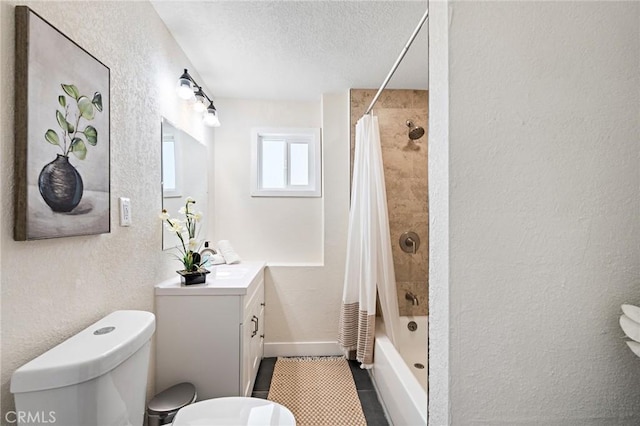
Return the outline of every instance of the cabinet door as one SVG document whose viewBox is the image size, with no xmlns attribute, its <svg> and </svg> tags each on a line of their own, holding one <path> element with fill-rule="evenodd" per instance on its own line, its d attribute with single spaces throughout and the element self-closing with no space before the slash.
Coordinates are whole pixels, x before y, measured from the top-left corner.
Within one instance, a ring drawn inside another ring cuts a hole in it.
<svg viewBox="0 0 640 426">
<path fill-rule="evenodd" d="M 240 396 L 251 396 L 253 383 L 251 376 L 251 345 L 254 338 L 254 334 L 256 330 L 256 326 L 250 313 L 244 320 L 241 326 L 241 336 L 242 342 L 241 355 L 240 388 L 242 395 Z"/>
<path fill-rule="evenodd" d="M 251 298 L 249 305 L 247 306 L 245 318 L 242 327 L 242 358 L 241 387 L 244 396 L 250 396 L 251 394 L 263 352 L 264 326 L 264 287 L 263 282 L 260 282 Z"/>
<path fill-rule="evenodd" d="M 258 325 L 257 334 L 253 338 L 251 342 L 251 360 L 250 371 L 254 381 L 257 374 L 260 363 L 263 356 L 264 334 L 264 302 L 261 300 L 257 307 L 257 311 L 255 315 L 258 319 L 257 321 Z"/>
<path fill-rule="evenodd" d="M 199 399 L 206 399 L 227 396 L 238 396 L 242 390 L 239 386 L 239 371 L 242 367 L 239 354 L 242 344 L 239 329 L 241 300 L 240 296 L 157 296 L 156 301 L 156 386 L 159 391 L 181 382 L 192 382 L 196 387 Z"/>
</svg>

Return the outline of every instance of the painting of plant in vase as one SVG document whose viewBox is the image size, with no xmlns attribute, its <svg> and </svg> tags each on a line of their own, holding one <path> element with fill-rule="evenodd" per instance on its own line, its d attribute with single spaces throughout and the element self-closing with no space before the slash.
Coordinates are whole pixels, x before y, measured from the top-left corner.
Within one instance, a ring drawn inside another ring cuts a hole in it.
<svg viewBox="0 0 640 426">
<path fill-rule="evenodd" d="M 16 212 L 15 240 L 28 240 L 105 233 L 110 232 L 110 120 L 109 113 L 110 69 L 27 7 L 16 6 Z"/>
</svg>

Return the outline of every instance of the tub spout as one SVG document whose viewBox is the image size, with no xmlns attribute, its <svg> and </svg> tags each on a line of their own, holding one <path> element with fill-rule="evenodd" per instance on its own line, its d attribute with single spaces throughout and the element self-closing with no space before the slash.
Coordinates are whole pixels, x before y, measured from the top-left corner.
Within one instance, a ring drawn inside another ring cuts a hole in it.
<svg viewBox="0 0 640 426">
<path fill-rule="evenodd" d="M 410 292 L 406 292 L 405 297 L 406 300 L 410 300 L 414 306 L 419 305 L 419 302 L 417 297 L 414 293 Z"/>
</svg>

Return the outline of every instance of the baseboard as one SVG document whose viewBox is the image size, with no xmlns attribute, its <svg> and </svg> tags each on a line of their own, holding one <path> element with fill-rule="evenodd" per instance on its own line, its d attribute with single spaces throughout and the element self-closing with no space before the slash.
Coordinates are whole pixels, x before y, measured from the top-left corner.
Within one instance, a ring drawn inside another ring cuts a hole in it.
<svg viewBox="0 0 640 426">
<path fill-rule="evenodd" d="M 273 342 L 264 344 L 264 357 L 293 356 L 330 356 L 341 355 L 343 354 L 336 341 L 326 341 L 324 342 Z"/>
</svg>

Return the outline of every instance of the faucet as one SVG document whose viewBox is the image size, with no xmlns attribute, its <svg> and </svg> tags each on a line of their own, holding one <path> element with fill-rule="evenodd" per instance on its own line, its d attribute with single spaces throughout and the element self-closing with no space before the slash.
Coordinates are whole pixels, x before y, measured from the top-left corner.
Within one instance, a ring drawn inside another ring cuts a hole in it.
<svg viewBox="0 0 640 426">
<path fill-rule="evenodd" d="M 408 300 L 410 300 L 414 306 L 419 305 L 419 302 L 417 296 L 413 293 L 409 291 L 407 291 L 405 295 L 405 299 Z"/>
</svg>

